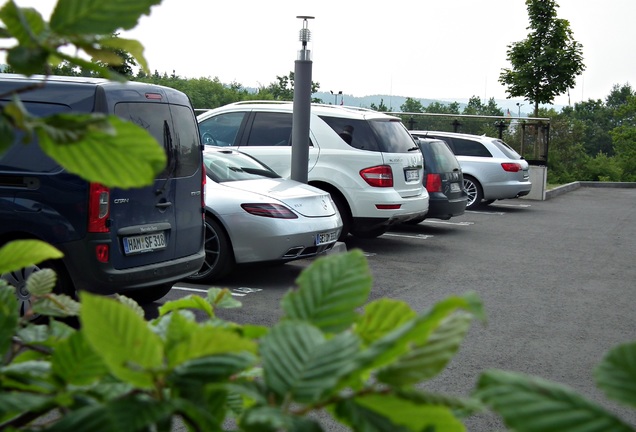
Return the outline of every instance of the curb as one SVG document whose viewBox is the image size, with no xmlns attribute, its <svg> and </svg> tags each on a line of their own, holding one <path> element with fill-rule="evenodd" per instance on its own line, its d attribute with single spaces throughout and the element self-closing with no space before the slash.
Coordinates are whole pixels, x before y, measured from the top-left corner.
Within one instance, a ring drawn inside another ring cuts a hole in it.
<svg viewBox="0 0 636 432">
<path fill-rule="evenodd" d="M 570 183 L 545 191 L 545 200 L 547 200 L 563 194 L 577 189 L 581 187 L 600 188 L 636 188 L 636 182 L 605 182 L 583 181 L 579 181 Z"/>
</svg>

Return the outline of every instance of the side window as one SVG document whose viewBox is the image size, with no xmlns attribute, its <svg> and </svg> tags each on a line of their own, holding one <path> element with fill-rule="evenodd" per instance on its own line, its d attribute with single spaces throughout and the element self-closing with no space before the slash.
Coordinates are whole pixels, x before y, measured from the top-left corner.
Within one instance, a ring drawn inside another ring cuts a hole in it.
<svg viewBox="0 0 636 432">
<path fill-rule="evenodd" d="M 452 141 L 454 149 L 456 155 L 466 156 L 487 157 L 492 157 L 492 154 L 480 143 L 476 141 L 469 140 L 457 138 L 453 138 Z"/>
<path fill-rule="evenodd" d="M 291 146 L 292 121 L 292 113 L 261 112 L 255 113 L 252 127 L 246 145 L 251 146 Z"/>
<path fill-rule="evenodd" d="M 372 129 L 367 121 L 344 118 L 324 116 L 319 117 L 332 128 L 340 137 L 343 141 L 352 147 L 363 150 L 376 151 L 382 151 Z"/>
<path fill-rule="evenodd" d="M 204 145 L 229 146 L 239 145 L 236 141 L 242 123 L 248 112 L 231 112 L 229 113 L 221 114 L 204 120 L 199 123 L 199 129 L 202 141 Z"/>
<path fill-rule="evenodd" d="M 0 155 L 0 171 L 11 172 L 35 172 L 52 173 L 62 170 L 58 163 L 45 154 L 41 149 L 36 138 L 26 144 L 22 143 L 24 135 L 21 131 L 16 131 L 13 145 Z M 70 107 L 66 105 L 47 103 L 23 102 L 28 112 L 34 116 L 41 117 L 71 111 Z M 4 106 L 7 101 L 0 101 L 0 106 Z"/>
</svg>

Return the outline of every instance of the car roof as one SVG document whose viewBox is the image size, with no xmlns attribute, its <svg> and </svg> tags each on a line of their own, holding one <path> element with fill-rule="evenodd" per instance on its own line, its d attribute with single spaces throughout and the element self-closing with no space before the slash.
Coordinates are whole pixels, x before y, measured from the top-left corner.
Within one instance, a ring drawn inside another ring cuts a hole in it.
<svg viewBox="0 0 636 432">
<path fill-rule="evenodd" d="M 336 117 L 360 119 L 385 119 L 400 120 L 398 117 L 392 116 L 385 113 L 366 108 L 341 105 L 332 105 L 328 104 L 312 103 L 311 108 L 312 114 L 323 116 L 321 115 Z M 198 116 L 205 117 L 215 112 L 236 110 L 237 111 L 243 110 L 284 111 L 293 111 L 293 101 L 247 100 L 232 103 L 206 111 Z"/>
</svg>

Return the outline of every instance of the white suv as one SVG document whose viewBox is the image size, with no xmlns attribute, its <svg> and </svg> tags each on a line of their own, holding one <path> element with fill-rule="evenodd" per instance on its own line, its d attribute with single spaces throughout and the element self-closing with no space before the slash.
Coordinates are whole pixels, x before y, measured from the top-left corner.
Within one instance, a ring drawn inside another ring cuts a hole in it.
<svg viewBox="0 0 636 432">
<path fill-rule="evenodd" d="M 429 196 L 422 183 L 423 159 L 419 148 L 399 119 L 373 110 L 333 105 L 311 104 L 310 143 L 308 167 L 308 183 L 330 193 L 343 219 L 342 240 L 348 233 L 360 237 L 376 237 L 384 233 L 391 225 L 422 217 L 428 212 Z M 216 108 L 199 115 L 198 120 L 202 141 L 207 145 L 232 147 L 254 156 L 282 176 L 289 178 L 291 173 L 292 102 L 268 101 L 243 101 Z"/>
</svg>

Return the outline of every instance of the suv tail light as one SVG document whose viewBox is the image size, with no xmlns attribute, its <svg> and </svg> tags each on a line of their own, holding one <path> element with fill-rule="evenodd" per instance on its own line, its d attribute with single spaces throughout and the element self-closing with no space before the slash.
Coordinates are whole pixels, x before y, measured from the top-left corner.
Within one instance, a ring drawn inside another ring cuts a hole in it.
<svg viewBox="0 0 636 432">
<path fill-rule="evenodd" d="M 427 174 L 426 183 L 426 188 L 429 193 L 436 192 L 442 192 L 442 183 L 440 174 L 436 174 L 431 173 Z"/>
<path fill-rule="evenodd" d="M 393 179 L 391 166 L 385 165 L 378 166 L 367 168 L 360 171 L 360 174 L 365 181 L 372 187 L 393 187 Z"/>
<path fill-rule="evenodd" d="M 522 168 L 520 164 L 516 163 L 501 163 L 503 169 L 507 172 L 518 172 L 522 170 Z"/>
<path fill-rule="evenodd" d="M 94 183 L 90 183 L 89 190 L 88 215 L 88 232 L 94 233 L 103 232 L 109 232 L 109 228 L 107 224 L 109 213 L 110 189 L 100 184 Z"/>
<path fill-rule="evenodd" d="M 299 217 L 285 206 L 277 204 L 256 203 L 254 204 L 241 204 L 241 207 L 247 212 L 253 215 L 266 217 L 288 219 L 295 219 Z"/>
</svg>

